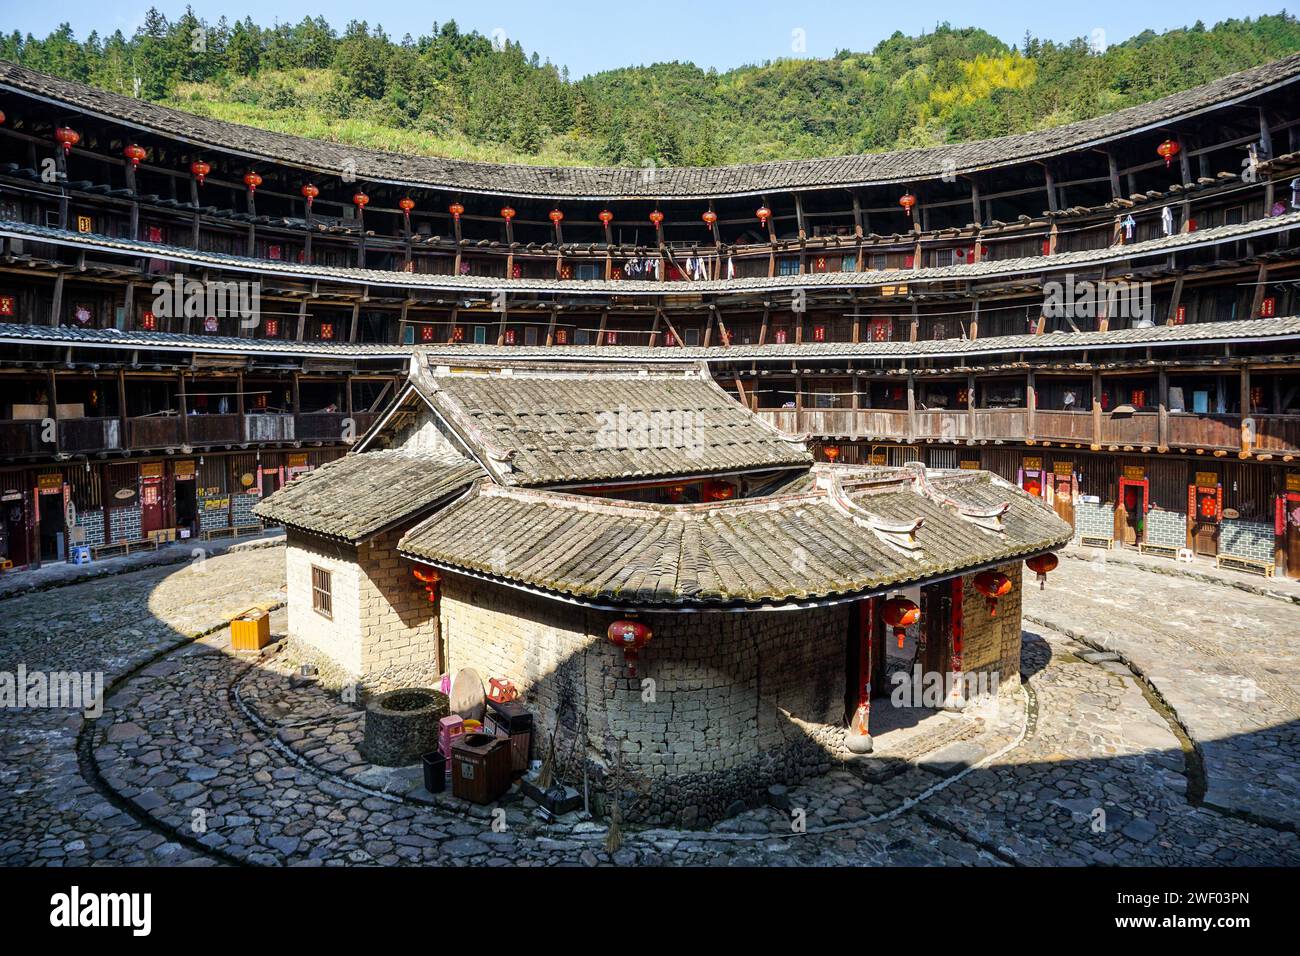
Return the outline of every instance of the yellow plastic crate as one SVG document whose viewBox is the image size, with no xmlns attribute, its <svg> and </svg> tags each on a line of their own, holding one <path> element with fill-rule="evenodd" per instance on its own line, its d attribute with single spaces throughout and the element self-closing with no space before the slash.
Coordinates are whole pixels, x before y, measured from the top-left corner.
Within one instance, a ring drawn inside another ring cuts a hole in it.
<svg viewBox="0 0 1300 956">
<path fill-rule="evenodd" d="M 269 615 L 266 611 L 258 609 L 250 609 L 231 622 L 230 629 L 232 648 L 238 651 L 257 651 L 270 644 Z"/>
</svg>

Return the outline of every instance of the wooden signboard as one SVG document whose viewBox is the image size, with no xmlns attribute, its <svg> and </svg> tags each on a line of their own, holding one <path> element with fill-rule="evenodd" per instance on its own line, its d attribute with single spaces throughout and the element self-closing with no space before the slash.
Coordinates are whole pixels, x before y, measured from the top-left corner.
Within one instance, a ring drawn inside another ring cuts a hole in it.
<svg viewBox="0 0 1300 956">
<path fill-rule="evenodd" d="M 981 465 L 979 461 L 967 460 L 962 460 L 960 463 L 960 468 L 966 470 L 980 470 Z"/>
<path fill-rule="evenodd" d="M 1205 472 L 1195 472 L 1195 483 L 1198 487 L 1207 488 L 1215 488 L 1219 482 L 1217 474 Z"/>
<path fill-rule="evenodd" d="M 1286 476 L 1286 490 L 1289 492 L 1300 492 L 1300 473 L 1288 473 Z"/>
<path fill-rule="evenodd" d="M 1055 461 L 1053 464 L 1053 473 L 1058 476 L 1069 477 L 1073 475 L 1074 467 L 1072 461 Z"/>
<path fill-rule="evenodd" d="M 145 478 L 159 478 L 163 477 L 163 469 L 164 467 L 162 462 L 145 462 L 140 465 L 140 477 Z"/>
<path fill-rule="evenodd" d="M 1129 465 L 1122 468 L 1123 478 L 1134 481 L 1141 481 L 1145 480 L 1145 470 L 1143 466 L 1137 465 Z"/>
<path fill-rule="evenodd" d="M 61 493 L 63 489 L 63 478 L 62 473 L 46 473 L 38 475 L 37 485 L 38 489 L 41 494 L 48 494 Z"/>
<path fill-rule="evenodd" d="M 302 468 L 308 466 L 308 455 L 305 453 L 296 453 L 287 455 L 287 467 L 292 468 Z"/>
<path fill-rule="evenodd" d="M 1042 471 L 1042 461 L 1041 457 L 1032 457 L 1027 456 L 1023 458 L 1022 466 L 1025 471 Z"/>
<path fill-rule="evenodd" d="M 191 480 L 195 478 L 196 472 L 195 462 L 192 460 L 179 460 L 174 463 L 174 475 L 177 480 Z"/>
</svg>

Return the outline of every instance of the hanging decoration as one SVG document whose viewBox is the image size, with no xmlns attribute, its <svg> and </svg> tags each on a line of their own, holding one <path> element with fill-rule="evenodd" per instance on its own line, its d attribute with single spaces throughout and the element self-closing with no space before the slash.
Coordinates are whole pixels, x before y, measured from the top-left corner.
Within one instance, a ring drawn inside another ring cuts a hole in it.
<svg viewBox="0 0 1300 956">
<path fill-rule="evenodd" d="M 138 168 L 140 164 L 147 156 L 147 152 L 143 147 L 133 143 L 124 148 L 123 155 L 130 161 L 132 168 Z"/>
<path fill-rule="evenodd" d="M 80 141 L 81 137 L 77 131 L 69 127 L 58 127 L 55 132 L 55 138 L 63 147 L 65 156 L 69 154 L 74 146 Z"/>
<path fill-rule="evenodd" d="M 516 215 L 516 210 L 513 208 L 507 205 L 500 210 L 500 216 L 509 223 Z"/>
<path fill-rule="evenodd" d="M 761 224 L 766 227 L 772 214 L 770 208 L 765 205 L 761 205 L 756 211 L 756 215 Z"/>
<path fill-rule="evenodd" d="M 1167 168 L 1171 166 L 1172 159 L 1181 152 L 1181 146 L 1175 139 L 1166 139 L 1157 148 L 1157 152 L 1165 161 Z"/>
<path fill-rule="evenodd" d="M 725 501 L 734 498 L 736 491 L 735 486 L 728 482 L 714 479 L 703 483 L 703 498 L 707 501 Z"/>
<path fill-rule="evenodd" d="M 440 575 L 435 569 L 425 566 L 414 566 L 412 574 L 422 584 L 431 604 L 436 604 L 438 597 L 438 587 L 440 580 Z"/>
<path fill-rule="evenodd" d="M 359 191 L 352 197 L 353 204 L 357 206 L 359 213 L 363 212 L 365 206 L 369 203 L 370 199 L 368 195 L 363 192 Z"/>
<path fill-rule="evenodd" d="M 301 186 L 301 194 L 305 197 L 307 207 L 310 211 L 314 199 L 319 195 L 319 188 L 313 184 L 309 183 Z"/>
<path fill-rule="evenodd" d="M 6 114 L 0 109 L 0 125 L 3 125 L 6 119 Z"/>
<path fill-rule="evenodd" d="M 701 218 L 709 227 L 713 227 L 717 223 L 718 217 L 715 211 L 711 210 L 707 210 L 703 214 Z"/>
<path fill-rule="evenodd" d="M 263 183 L 263 179 L 259 174 L 254 171 L 249 171 L 244 175 L 243 180 L 250 194 L 255 192 L 257 188 Z"/>
<path fill-rule="evenodd" d="M 652 630 L 641 622 L 629 620 L 618 620 L 609 625 L 606 638 L 613 644 L 623 650 L 629 678 L 635 678 L 637 674 L 637 662 L 640 650 L 649 643 L 653 636 Z"/>
<path fill-rule="evenodd" d="M 408 197 L 404 197 L 399 201 L 398 206 L 407 217 L 415 207 L 415 201 Z"/>
<path fill-rule="evenodd" d="M 455 222 L 459 222 L 462 214 L 464 213 L 464 206 L 459 202 L 453 202 L 449 207 L 449 211 L 452 215 Z"/>
<path fill-rule="evenodd" d="M 555 207 L 548 215 L 549 220 L 558 227 L 564 218 L 563 212 L 559 209 Z"/>
<path fill-rule="evenodd" d="M 211 172 L 211 165 L 202 160 L 196 160 L 190 164 L 190 170 L 197 180 L 200 186 L 204 185 L 206 176 Z"/>
<path fill-rule="evenodd" d="M 838 459 L 840 452 L 838 446 L 829 446 L 824 449 L 824 454 L 827 460 L 833 463 Z"/>
<path fill-rule="evenodd" d="M 897 646 L 901 649 L 904 645 L 907 627 L 916 624 L 920 619 L 920 607 L 908 598 L 894 597 L 885 602 L 881 610 L 883 619 L 888 626 L 892 628 L 897 641 Z"/>
<path fill-rule="evenodd" d="M 1026 563 L 1030 570 L 1035 572 L 1040 585 L 1040 590 L 1045 589 L 1047 575 L 1058 566 L 1059 562 L 1058 556 L 1050 552 L 1029 558 Z"/>
<path fill-rule="evenodd" d="M 652 223 L 657 227 L 661 226 L 665 218 L 664 214 L 659 210 L 656 209 L 650 213 L 649 218 Z"/>
<path fill-rule="evenodd" d="M 614 214 L 606 208 L 598 214 L 598 218 L 604 226 L 608 227 L 614 219 Z"/>
<path fill-rule="evenodd" d="M 912 210 L 917 202 L 917 197 L 909 192 L 905 192 L 898 200 L 899 205 L 903 207 L 908 217 L 912 217 Z"/>
<path fill-rule="evenodd" d="M 990 617 L 996 617 L 998 599 L 1004 597 L 1012 591 L 1012 583 L 1006 575 L 996 571 L 985 571 L 976 575 L 973 582 L 975 588 L 986 598 Z"/>
</svg>

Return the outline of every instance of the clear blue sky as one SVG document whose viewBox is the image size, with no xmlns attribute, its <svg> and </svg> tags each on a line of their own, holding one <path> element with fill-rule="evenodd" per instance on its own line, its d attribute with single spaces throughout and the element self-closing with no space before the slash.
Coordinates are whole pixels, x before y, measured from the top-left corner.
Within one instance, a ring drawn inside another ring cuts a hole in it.
<svg viewBox="0 0 1300 956">
<path fill-rule="evenodd" d="M 825 57 L 839 48 L 866 50 L 898 29 L 912 35 L 946 20 L 957 26 L 979 26 L 1009 43 L 1019 43 L 1027 29 L 1040 37 L 1063 40 L 1104 30 L 1107 43 L 1117 43 L 1147 28 L 1159 31 L 1179 26 L 1280 12 L 1286 0 L 1092 0 L 1086 3 L 1039 0 L 1003 0 L 980 4 L 944 0 L 905 3 L 856 0 L 833 2 L 741 0 L 719 3 L 708 0 L 576 0 L 569 2 L 502 0 L 473 3 L 318 0 L 218 0 L 214 3 L 193 3 L 197 14 L 211 23 L 223 15 L 232 20 L 249 15 L 262 25 L 322 14 L 338 30 L 353 18 L 381 24 L 392 38 L 429 32 L 430 24 L 454 18 L 462 28 L 490 35 L 497 29 L 553 62 L 568 66 L 575 77 L 608 68 L 677 59 L 723 69 L 741 64 L 797 55 Z M 133 33 L 151 4 L 171 18 L 183 13 L 186 2 L 122 0 L 107 4 L 99 0 L 62 0 L 58 3 L 23 3 L 1 0 L 0 30 L 44 35 L 67 20 L 82 40 L 91 31 Z M 796 31 L 803 31 L 804 50 L 794 50 Z"/>
</svg>

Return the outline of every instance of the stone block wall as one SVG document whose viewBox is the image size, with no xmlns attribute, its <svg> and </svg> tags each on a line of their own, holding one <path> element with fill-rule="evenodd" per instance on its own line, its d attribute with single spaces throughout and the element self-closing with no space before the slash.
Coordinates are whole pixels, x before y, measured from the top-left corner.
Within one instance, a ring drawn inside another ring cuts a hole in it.
<svg viewBox="0 0 1300 956">
<path fill-rule="evenodd" d="M 233 515 L 232 522 L 234 526 L 244 526 L 258 524 L 260 519 L 253 513 L 253 509 L 261 500 L 260 495 L 244 493 L 232 496 Z"/>
<path fill-rule="evenodd" d="M 397 555 L 396 545 L 406 528 L 388 532 L 358 547 L 358 597 L 361 626 L 361 681 L 366 692 L 380 692 L 400 687 L 421 686 L 434 687 L 441 672 L 440 635 L 438 616 L 422 584 L 413 578 L 413 564 Z"/>
<path fill-rule="evenodd" d="M 1187 535 L 1187 520 L 1186 513 L 1161 509 L 1153 509 L 1148 512 L 1145 537 L 1147 543 L 1170 547 L 1181 548 L 1186 547 Z"/>
<path fill-rule="evenodd" d="M 829 747 L 837 744 L 844 715 L 844 657 L 850 605 L 796 611 L 642 615 L 655 635 L 641 655 L 636 679 L 629 678 L 622 652 L 605 640 L 606 627 L 619 616 L 577 607 L 450 573 L 444 577 L 439 610 L 451 672 L 472 666 L 484 681 L 497 676 L 514 682 L 538 717 L 538 757 L 544 757 L 557 721 L 561 728 L 556 753 L 562 759 L 573 749 L 597 780 L 618 766 L 612 747 L 618 751 L 629 798 L 621 809 L 627 819 L 688 825 L 724 816 L 731 803 L 759 798 L 771 782 L 792 782 L 831 763 Z"/>
<path fill-rule="evenodd" d="M 103 544 L 105 539 L 104 511 L 100 509 L 78 512 L 76 524 L 85 530 L 85 545 L 92 546 Z"/>
<path fill-rule="evenodd" d="M 986 598 L 975 589 L 972 574 L 963 578 L 963 670 L 968 673 L 984 672 L 998 677 L 998 687 L 1013 687 L 1019 684 L 1021 645 L 1021 618 L 1023 586 L 1038 587 L 1036 576 L 1022 574 L 1023 563 L 1018 561 L 997 568 L 1012 581 L 1011 593 L 997 601 L 996 615 L 990 614 Z"/>
<path fill-rule="evenodd" d="M 331 542 L 290 529 L 286 541 L 286 561 L 288 620 L 288 634 L 291 640 L 300 643 L 329 658 L 351 675 L 358 676 L 362 673 L 361 621 L 359 614 L 360 573 L 355 550 L 349 545 Z M 313 610 L 311 569 L 314 564 L 331 573 L 332 619 Z"/>
<path fill-rule="evenodd" d="M 1114 505 L 1107 502 L 1093 503 L 1077 499 L 1075 505 L 1075 541 L 1084 536 L 1114 537 Z"/>
<path fill-rule="evenodd" d="M 139 540 L 142 536 L 141 508 L 137 506 L 110 509 L 109 518 L 113 541 L 122 541 Z"/>
<path fill-rule="evenodd" d="M 412 565 L 398 556 L 395 547 L 402 530 L 390 532 L 356 547 L 288 529 L 286 555 L 290 639 L 327 659 L 360 684 L 362 693 L 375 693 L 406 686 L 434 686 L 441 671 L 438 618 L 421 584 L 412 578 Z M 311 567 L 315 565 L 331 573 L 333 615 L 330 619 L 312 609 Z"/>
<path fill-rule="evenodd" d="M 214 497 L 198 497 L 197 503 L 200 531 L 229 527 L 229 495 L 222 494 Z M 209 502 L 214 506 L 209 508 Z"/>
<path fill-rule="evenodd" d="M 1275 559 L 1275 544 L 1274 525 L 1270 523 L 1225 518 L 1221 524 L 1219 542 L 1219 553 L 1260 561 L 1271 562 Z"/>
</svg>

